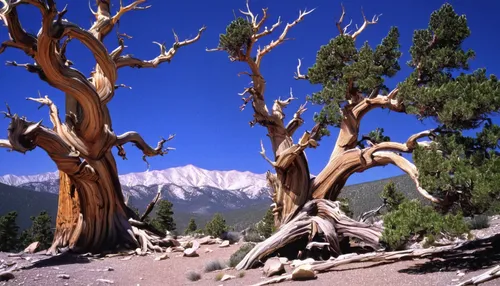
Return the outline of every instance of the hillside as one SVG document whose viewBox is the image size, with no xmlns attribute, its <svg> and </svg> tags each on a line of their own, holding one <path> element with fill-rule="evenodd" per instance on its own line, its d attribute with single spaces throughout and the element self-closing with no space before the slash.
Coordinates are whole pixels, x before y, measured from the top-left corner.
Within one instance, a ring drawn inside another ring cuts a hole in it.
<svg viewBox="0 0 500 286">
<path fill-rule="evenodd" d="M 346 186 L 341 193 L 340 197 L 349 199 L 350 203 L 350 207 L 353 212 L 355 217 L 368 210 L 374 209 L 380 206 L 382 202 L 380 195 L 385 185 L 391 181 L 395 182 L 396 189 L 404 194 L 408 199 L 422 199 L 417 190 L 414 183 L 408 175 L 401 175 L 386 179 L 378 180 L 366 183 L 357 184 Z"/>
<path fill-rule="evenodd" d="M 36 192 L 29 190 L 6 185 L 0 183 L 0 215 L 3 215 L 11 211 L 17 211 L 18 215 L 17 222 L 20 228 L 23 229 L 30 227 L 31 223 L 30 217 L 38 215 L 42 211 L 46 210 L 52 218 L 53 225 L 54 225 L 57 212 L 57 206 L 58 196 L 53 194 L 40 192 Z"/>
<path fill-rule="evenodd" d="M 195 218 L 198 227 L 203 227 L 216 211 L 222 213 L 228 224 L 233 226 L 238 231 L 260 220 L 271 204 L 266 192 L 255 198 L 250 198 L 243 192 L 229 192 L 214 188 L 193 188 L 185 193 L 194 193 L 193 197 L 182 200 L 175 195 L 179 186 L 162 185 L 163 197 L 173 202 L 174 208 L 174 218 L 177 225 L 177 229 L 181 232 L 185 229 L 191 217 Z M 47 210 L 55 222 L 57 207 L 57 195 L 50 193 L 33 191 L 0 183 L 0 216 L 12 210 L 16 210 L 19 216 L 18 223 L 22 229 L 31 226 L 30 216 L 36 215 L 43 210 Z M 398 190 L 404 193 L 410 198 L 419 198 L 412 180 L 406 175 L 386 179 L 346 186 L 340 196 L 350 199 L 351 208 L 356 216 L 365 211 L 379 206 L 381 202 L 380 195 L 385 184 L 390 181 L 394 181 Z M 158 189 L 158 185 L 146 186 L 141 187 L 135 186 L 134 189 L 142 189 L 143 196 L 131 196 L 130 200 L 133 205 L 143 211 Z M 129 187 L 124 187 L 124 192 L 130 192 Z"/>
</svg>

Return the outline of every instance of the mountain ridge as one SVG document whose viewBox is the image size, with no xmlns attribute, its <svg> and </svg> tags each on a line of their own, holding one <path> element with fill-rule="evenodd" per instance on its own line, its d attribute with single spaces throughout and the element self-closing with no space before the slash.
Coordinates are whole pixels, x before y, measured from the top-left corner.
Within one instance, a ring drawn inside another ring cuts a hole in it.
<svg viewBox="0 0 500 286">
<path fill-rule="evenodd" d="M 124 174 L 119 176 L 121 184 L 125 187 L 143 186 L 147 187 L 155 185 L 175 185 L 183 187 L 200 188 L 216 188 L 221 190 L 233 192 L 242 191 L 247 194 L 250 198 L 257 198 L 261 193 L 262 189 L 267 188 L 267 182 L 265 178 L 265 174 L 257 174 L 247 171 L 238 171 L 234 170 L 224 171 L 203 169 L 190 164 L 189 165 L 160 170 L 156 170 Z M 11 174 L 0 176 L 0 183 L 13 186 L 22 187 L 36 191 L 40 191 L 58 194 L 58 182 L 59 178 L 58 171 L 33 175 L 25 175 L 19 176 Z M 185 194 L 178 193 L 179 197 L 183 197 Z"/>
</svg>

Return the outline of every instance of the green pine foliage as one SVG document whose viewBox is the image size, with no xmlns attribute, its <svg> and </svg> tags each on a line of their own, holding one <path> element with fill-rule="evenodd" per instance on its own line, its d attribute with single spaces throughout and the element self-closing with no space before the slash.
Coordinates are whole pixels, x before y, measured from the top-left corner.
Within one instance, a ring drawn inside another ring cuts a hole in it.
<svg viewBox="0 0 500 286">
<path fill-rule="evenodd" d="M 206 233 L 214 237 L 219 237 L 224 233 L 228 231 L 228 227 L 224 218 L 223 218 L 222 214 L 218 213 L 216 213 L 210 221 L 206 224 L 205 229 Z"/>
<path fill-rule="evenodd" d="M 391 249 L 400 249 L 404 247 L 406 243 L 415 238 L 418 241 L 426 238 L 429 245 L 439 236 L 443 234 L 453 237 L 459 236 L 467 233 L 469 229 L 461 214 L 451 214 L 443 215 L 430 206 L 425 206 L 417 200 L 408 200 L 406 199 L 395 209 L 384 216 L 384 229 L 382 239 Z"/>
<path fill-rule="evenodd" d="M 26 246 L 33 242 L 40 242 L 39 249 L 47 249 L 51 246 L 53 238 L 53 233 L 51 219 L 50 215 L 46 211 L 42 211 L 38 216 L 31 216 L 32 226 L 28 229 L 22 232 L 20 238 L 20 243 L 24 246 Z"/>
<path fill-rule="evenodd" d="M 191 218 L 187 227 L 185 231 L 186 236 L 188 234 L 192 234 L 196 232 L 197 230 L 197 226 L 195 221 L 194 218 Z"/>
<path fill-rule="evenodd" d="M 322 135 L 329 135 L 328 125 L 339 127 L 342 117 L 341 109 L 346 105 L 353 95 L 361 94 L 367 96 L 374 91 L 387 91 L 388 89 L 384 84 L 385 78 L 394 76 L 400 69 L 398 60 L 401 55 L 399 41 L 399 33 L 397 28 L 393 27 L 379 45 L 374 50 L 366 43 L 358 50 L 355 45 L 354 39 L 349 35 L 340 35 L 332 39 L 328 44 L 321 47 L 317 55 L 315 64 L 308 71 L 310 83 L 322 85 L 322 89 L 308 97 L 308 101 L 314 104 L 323 106 L 321 111 L 315 115 L 315 121 L 323 126 Z"/>
<path fill-rule="evenodd" d="M 432 244 L 435 239 L 443 234 L 452 237 L 459 236 L 468 232 L 469 228 L 461 213 L 444 215 L 438 211 L 433 206 L 425 205 L 420 201 L 416 200 L 410 200 L 402 193 L 397 190 L 394 183 L 392 181 L 385 185 L 381 196 L 386 202 L 387 213 L 383 216 L 384 228 L 382 240 L 392 249 L 402 249 L 410 240 L 420 241 L 425 238 L 428 245 Z"/>
<path fill-rule="evenodd" d="M 403 203 L 406 199 L 406 198 L 403 193 L 397 191 L 394 182 L 391 181 L 385 185 L 382 194 L 381 192 L 381 197 L 386 203 L 386 210 L 390 212 L 396 210 L 402 202 Z"/>
<path fill-rule="evenodd" d="M 274 220 L 274 215 L 272 211 L 272 208 L 269 208 L 264 216 L 261 221 L 256 224 L 256 229 L 257 233 L 265 238 L 267 238 L 271 236 L 276 230 Z"/>
<path fill-rule="evenodd" d="M 157 203 L 156 208 L 156 217 L 150 220 L 149 223 L 154 227 L 162 232 L 166 233 L 167 231 L 171 232 L 176 230 L 176 225 L 173 218 L 173 206 L 171 202 L 167 200 L 163 199 Z"/>
<path fill-rule="evenodd" d="M 250 44 L 250 40 L 253 33 L 253 28 L 252 23 L 241 17 L 238 17 L 228 25 L 226 29 L 226 33 L 219 36 L 219 44 L 218 48 L 227 52 L 231 59 L 235 59 L 239 58 L 240 53 L 245 53 L 247 48 Z"/>
<path fill-rule="evenodd" d="M 354 214 L 350 207 L 350 202 L 349 198 L 338 198 L 338 200 L 340 204 L 340 210 L 347 216 L 352 218 Z"/>
<path fill-rule="evenodd" d="M 0 251 L 4 251 L 4 252 L 17 250 L 18 246 L 18 232 L 19 228 L 17 224 L 16 225 L 17 212 L 12 211 L 0 217 Z"/>
<path fill-rule="evenodd" d="M 322 127 L 321 135 L 329 135 L 328 126 L 338 127 L 343 117 L 353 106 L 351 102 L 361 98 L 366 98 L 398 88 L 397 99 L 408 113 L 420 120 L 431 119 L 437 127 L 431 138 L 431 148 L 421 148 L 413 152 L 413 159 L 419 170 L 420 185 L 434 196 L 443 200 L 443 211 L 463 211 L 465 216 L 487 212 L 500 198 L 500 126 L 492 124 L 491 117 L 500 113 L 500 83 L 495 75 L 488 75 L 484 68 L 469 72 L 469 63 L 474 57 L 474 51 L 463 49 L 463 43 L 471 34 L 465 15 L 458 15 L 450 4 L 446 3 L 431 14 L 428 27 L 413 32 L 413 43 L 409 52 L 411 58 L 408 64 L 412 71 L 401 83 L 390 88 L 385 85 L 386 80 L 394 76 L 400 69 L 399 59 L 401 55 L 399 40 L 400 34 L 396 27 L 391 28 L 385 38 L 374 49 L 366 42 L 358 48 L 351 35 L 340 35 L 332 39 L 318 51 L 314 65 L 308 71 L 309 82 L 320 85 L 322 89 L 307 98 L 310 102 L 321 107 L 314 120 Z M 391 139 L 383 134 L 383 129 L 378 129 L 360 139 L 359 146 L 366 147 L 362 142 L 368 140 L 375 144 Z"/>
</svg>

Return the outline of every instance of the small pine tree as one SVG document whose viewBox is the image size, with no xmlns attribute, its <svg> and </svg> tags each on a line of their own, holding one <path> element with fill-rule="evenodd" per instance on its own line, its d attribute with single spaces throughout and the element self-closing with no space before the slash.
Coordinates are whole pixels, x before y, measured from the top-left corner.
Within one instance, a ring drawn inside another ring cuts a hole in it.
<svg viewBox="0 0 500 286">
<path fill-rule="evenodd" d="M 228 230 L 228 227 L 225 220 L 222 215 L 223 214 L 217 213 L 213 216 L 212 220 L 207 223 L 205 227 L 206 232 L 210 235 L 215 237 L 219 237 L 225 232 Z"/>
<path fill-rule="evenodd" d="M 261 221 L 256 224 L 256 229 L 259 235 L 260 235 L 266 238 L 270 237 L 275 231 L 276 230 L 274 220 L 274 215 L 272 211 L 272 208 L 269 208 L 264 216 Z"/>
<path fill-rule="evenodd" d="M 16 249 L 18 245 L 18 239 L 17 237 L 19 228 L 17 224 L 16 225 L 17 212 L 11 211 L 5 215 L 0 217 L 0 251 L 12 251 Z"/>
<path fill-rule="evenodd" d="M 32 226 L 28 230 L 24 231 L 21 235 L 22 242 L 25 246 L 33 242 L 37 241 L 41 244 L 39 245 L 40 249 L 46 249 L 50 247 L 53 239 L 53 232 L 51 226 L 51 218 L 46 211 L 42 211 L 37 217 L 32 216 L 31 218 L 32 222 Z"/>
<path fill-rule="evenodd" d="M 173 231 L 177 228 L 173 218 L 173 206 L 171 202 L 167 200 L 162 199 L 157 203 L 156 218 L 151 219 L 150 223 L 156 228 L 161 231 L 165 233 L 168 231 Z"/>
<path fill-rule="evenodd" d="M 197 228 L 196 222 L 195 222 L 194 218 L 191 218 L 187 227 L 185 231 L 185 234 L 191 234 L 196 232 Z"/>
<path fill-rule="evenodd" d="M 402 203 L 406 200 L 406 198 L 403 193 L 397 191 L 394 182 L 390 181 L 392 182 L 390 182 L 384 186 L 384 189 L 380 197 L 386 201 L 386 207 L 389 212 L 395 210 Z"/>
<path fill-rule="evenodd" d="M 386 242 L 391 249 L 400 249 L 415 236 L 419 240 L 427 237 L 427 243 L 432 243 L 436 237 L 443 234 L 451 236 L 459 236 L 469 232 L 468 226 L 460 213 L 456 215 L 451 214 L 443 215 L 438 212 L 431 206 L 425 206 L 417 200 L 411 200 L 405 199 L 397 208 L 384 216 L 384 228 L 382 240 Z"/>
<path fill-rule="evenodd" d="M 140 217 L 139 209 L 134 205 L 129 202 L 128 204 L 128 208 L 129 208 L 138 216 L 136 217 Z"/>
<path fill-rule="evenodd" d="M 338 198 L 338 200 L 340 204 L 340 210 L 347 216 L 352 218 L 353 216 L 353 212 L 350 207 L 350 200 L 347 198 Z"/>
</svg>

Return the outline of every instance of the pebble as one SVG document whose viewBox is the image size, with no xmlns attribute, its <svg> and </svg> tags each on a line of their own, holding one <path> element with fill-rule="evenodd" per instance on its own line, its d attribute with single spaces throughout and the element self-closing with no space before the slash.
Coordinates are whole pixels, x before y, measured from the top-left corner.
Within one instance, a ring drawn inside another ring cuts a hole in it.
<svg viewBox="0 0 500 286">
<path fill-rule="evenodd" d="M 57 278 L 66 279 L 70 279 L 70 276 L 67 274 L 59 274 L 58 276 L 57 274 Z"/>
<path fill-rule="evenodd" d="M 114 281 L 113 280 L 105 279 L 98 279 L 95 281 L 100 282 L 101 282 L 109 284 L 114 284 Z"/>
</svg>

